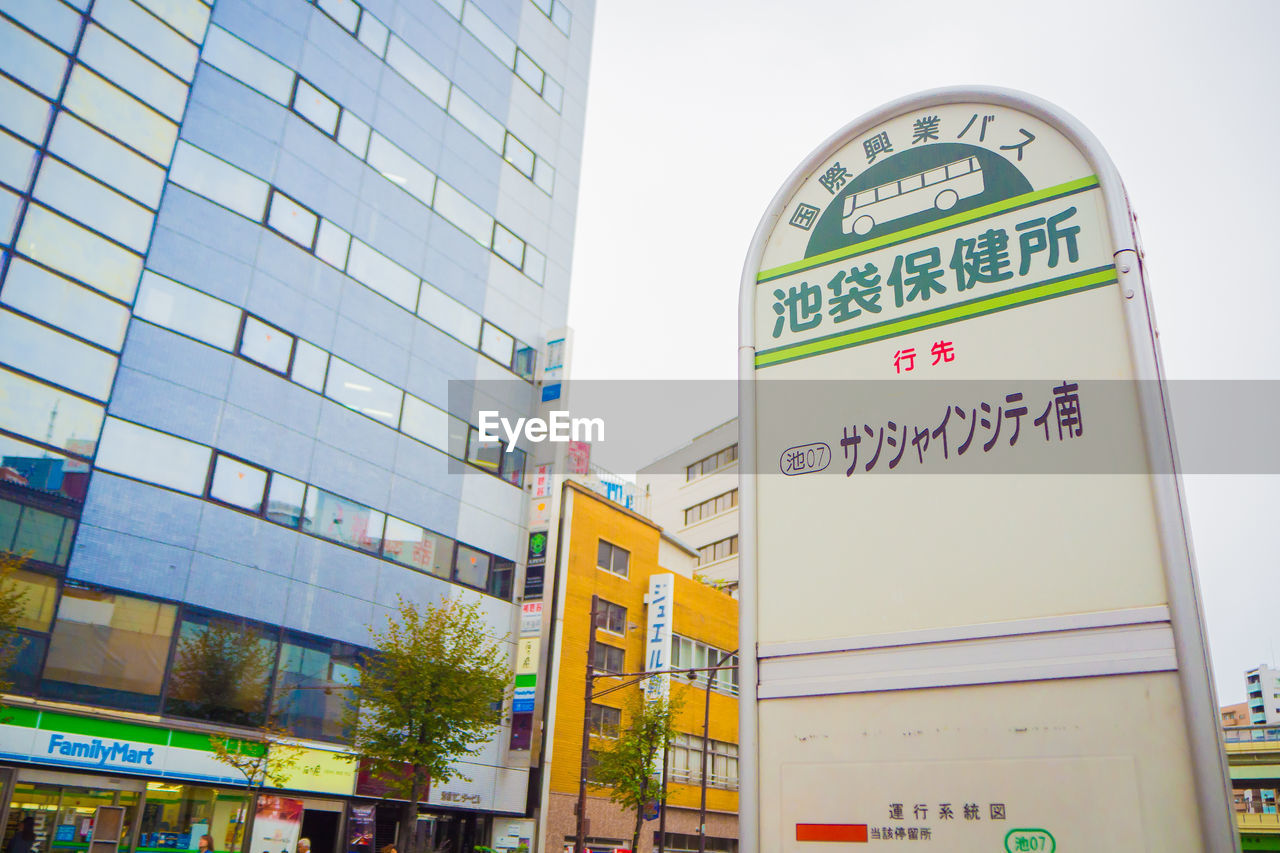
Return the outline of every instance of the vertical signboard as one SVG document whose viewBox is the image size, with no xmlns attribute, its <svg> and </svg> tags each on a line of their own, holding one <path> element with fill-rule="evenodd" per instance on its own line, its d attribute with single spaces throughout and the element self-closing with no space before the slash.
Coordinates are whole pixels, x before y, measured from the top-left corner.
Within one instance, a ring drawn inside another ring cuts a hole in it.
<svg viewBox="0 0 1280 853">
<path fill-rule="evenodd" d="M 662 672 L 670 669 L 672 634 L 671 628 L 674 584 L 674 574 L 652 574 L 649 579 L 649 591 L 646 599 L 647 609 L 647 625 L 644 670 L 648 672 Z M 669 675 L 660 675 L 649 678 L 645 684 L 646 698 L 667 700 L 669 692 Z"/>
<path fill-rule="evenodd" d="M 956 89 L 914 95 L 859 119 L 817 149 L 780 190 L 756 234 L 744 272 L 741 309 L 742 613 L 743 683 L 742 851 L 814 851 L 901 841 L 931 842 L 949 850 L 1234 850 L 1236 844 L 1202 628 L 1147 300 L 1130 212 L 1115 168 L 1087 130 L 1049 104 L 1004 90 Z"/>
</svg>

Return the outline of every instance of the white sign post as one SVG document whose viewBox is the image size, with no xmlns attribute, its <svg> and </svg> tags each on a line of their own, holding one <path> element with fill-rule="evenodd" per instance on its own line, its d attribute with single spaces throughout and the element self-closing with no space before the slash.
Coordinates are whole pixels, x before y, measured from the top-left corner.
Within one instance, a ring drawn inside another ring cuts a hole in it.
<svg viewBox="0 0 1280 853">
<path fill-rule="evenodd" d="M 1038 99 L 1001 89 L 934 90 L 894 102 L 857 120 L 820 146 L 786 181 L 756 232 L 744 270 L 741 307 L 741 713 L 742 851 L 827 852 L 918 840 L 952 851 L 1238 850 L 1198 601 L 1139 247 L 1119 176 L 1095 138 L 1072 118 Z"/>
</svg>

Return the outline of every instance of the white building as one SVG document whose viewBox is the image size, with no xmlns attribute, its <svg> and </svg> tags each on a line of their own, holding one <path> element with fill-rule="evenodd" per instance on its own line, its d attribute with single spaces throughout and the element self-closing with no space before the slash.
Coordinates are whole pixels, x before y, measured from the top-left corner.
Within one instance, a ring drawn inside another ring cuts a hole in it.
<svg viewBox="0 0 1280 853">
<path fill-rule="evenodd" d="M 1246 672 L 1247 699 L 1252 725 L 1280 725 L 1280 670 L 1263 665 Z"/>
<path fill-rule="evenodd" d="M 640 470 L 636 477 L 642 501 L 640 509 L 670 533 L 697 550 L 699 554 L 695 577 L 725 587 L 736 594 L 738 579 L 738 488 L 739 474 L 738 451 L 738 420 L 734 418 L 696 437 L 689 443 Z"/>
</svg>

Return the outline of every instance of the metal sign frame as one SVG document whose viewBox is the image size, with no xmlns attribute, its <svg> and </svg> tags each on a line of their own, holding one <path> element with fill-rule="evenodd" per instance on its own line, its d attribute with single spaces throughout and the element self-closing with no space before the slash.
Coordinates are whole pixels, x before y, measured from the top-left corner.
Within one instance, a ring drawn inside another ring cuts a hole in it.
<svg viewBox="0 0 1280 853">
<path fill-rule="evenodd" d="M 739 394 L 740 454 L 756 459 L 756 278 L 767 242 L 784 214 L 784 208 L 805 180 L 853 138 L 906 112 L 954 103 L 990 104 L 1019 110 L 1049 124 L 1071 142 L 1093 168 L 1103 195 L 1133 366 L 1138 384 L 1138 397 L 1148 461 L 1151 471 L 1176 471 L 1176 445 L 1162 382 L 1164 378 L 1136 227 L 1119 174 L 1098 140 L 1080 122 L 1050 103 L 1013 89 L 965 86 L 929 90 L 892 101 L 857 118 L 824 141 L 792 172 L 770 203 L 753 236 L 741 276 L 739 314 Z M 1152 475 L 1151 482 L 1181 690 L 1201 821 L 1201 849 L 1208 851 L 1239 851 L 1239 842 L 1231 811 L 1230 779 L 1218 732 L 1218 719 L 1186 509 L 1178 475 Z M 740 734 L 740 852 L 760 852 L 758 687 L 757 487 L 752 470 L 740 482 Z"/>
</svg>

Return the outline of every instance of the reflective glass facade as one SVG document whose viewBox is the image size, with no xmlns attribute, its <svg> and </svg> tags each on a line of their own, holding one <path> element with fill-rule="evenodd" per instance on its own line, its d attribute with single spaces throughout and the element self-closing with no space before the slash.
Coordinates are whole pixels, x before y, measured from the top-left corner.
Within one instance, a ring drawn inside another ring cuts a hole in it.
<svg viewBox="0 0 1280 853">
<path fill-rule="evenodd" d="M 16 581 L 29 591 L 21 630 L 28 640 L 10 674 L 17 690 L 39 698 L 230 725 L 256 725 L 269 708 L 301 737 L 340 742 L 343 691 L 335 691 L 399 596 L 423 602 L 450 596 L 478 600 L 498 636 L 517 623 L 510 598 L 523 568 L 525 447 L 494 455 L 475 443 L 467 411 L 450 411 L 449 383 L 511 378 L 515 405 L 533 406 L 536 354 L 565 322 L 593 9 L 585 0 L 0 0 L 0 549 L 28 557 Z M 477 809 L 522 812 L 527 754 L 510 751 L 505 730 L 463 772 L 489 786 Z M 235 691 L 199 683 L 200 657 L 213 649 L 238 662 Z"/>
</svg>

